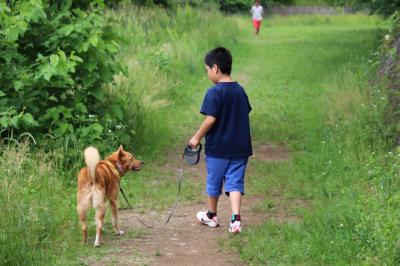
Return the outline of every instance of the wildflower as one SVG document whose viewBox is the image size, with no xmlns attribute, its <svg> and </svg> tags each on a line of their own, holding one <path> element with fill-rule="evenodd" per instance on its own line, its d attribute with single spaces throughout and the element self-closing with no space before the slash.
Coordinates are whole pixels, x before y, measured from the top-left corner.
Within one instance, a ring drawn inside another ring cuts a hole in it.
<svg viewBox="0 0 400 266">
<path fill-rule="evenodd" d="M 390 35 L 388 34 L 385 35 L 385 39 L 387 42 L 390 38 Z"/>
</svg>

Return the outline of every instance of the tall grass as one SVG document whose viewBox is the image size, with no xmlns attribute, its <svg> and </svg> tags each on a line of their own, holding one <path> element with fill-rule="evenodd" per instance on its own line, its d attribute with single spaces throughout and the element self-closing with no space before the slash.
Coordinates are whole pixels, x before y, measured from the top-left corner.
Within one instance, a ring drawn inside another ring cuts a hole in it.
<svg viewBox="0 0 400 266">
<path fill-rule="evenodd" d="M 0 218 L 0 260 L 2 265 L 39 265 L 45 262 L 52 262 L 69 247 L 71 238 L 69 234 L 71 229 L 77 226 L 75 219 L 71 220 L 75 215 L 72 195 L 66 193 L 61 176 L 62 170 L 58 168 L 56 155 L 42 152 L 34 153 L 30 152 L 26 143 L 17 147 L 1 146 L 0 165 L 0 207 L 2 211 Z"/>
<path fill-rule="evenodd" d="M 115 21 L 115 30 L 124 36 L 125 42 L 120 58 L 128 66 L 127 77 L 120 79 L 116 89 L 115 97 L 123 97 L 128 108 L 125 110 L 130 118 L 128 122 L 128 128 L 136 131 L 136 144 L 140 153 L 150 156 L 162 150 L 169 144 L 185 141 L 182 127 L 188 126 L 193 119 L 192 110 L 184 110 L 188 108 L 194 108 L 191 104 L 195 103 L 194 107 L 198 108 L 198 103 L 201 93 L 208 85 L 205 81 L 203 71 L 204 67 L 203 56 L 211 48 L 220 45 L 230 46 L 234 44 L 236 39 L 236 23 L 233 19 L 224 17 L 218 11 L 202 11 L 193 9 L 188 6 L 178 7 L 174 10 L 167 10 L 159 8 L 145 9 L 132 6 L 125 6 L 119 10 L 110 12 L 109 17 Z"/>
</svg>

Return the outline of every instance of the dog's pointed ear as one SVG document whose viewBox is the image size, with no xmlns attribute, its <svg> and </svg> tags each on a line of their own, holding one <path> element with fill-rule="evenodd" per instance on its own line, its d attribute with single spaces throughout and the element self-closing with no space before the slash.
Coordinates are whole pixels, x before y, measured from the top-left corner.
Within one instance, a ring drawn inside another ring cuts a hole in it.
<svg viewBox="0 0 400 266">
<path fill-rule="evenodd" d="M 123 150 L 123 145 L 119 145 L 121 146 L 119 147 L 117 153 L 118 151 L 118 156 L 120 159 L 123 155 L 124 149 Z"/>
</svg>

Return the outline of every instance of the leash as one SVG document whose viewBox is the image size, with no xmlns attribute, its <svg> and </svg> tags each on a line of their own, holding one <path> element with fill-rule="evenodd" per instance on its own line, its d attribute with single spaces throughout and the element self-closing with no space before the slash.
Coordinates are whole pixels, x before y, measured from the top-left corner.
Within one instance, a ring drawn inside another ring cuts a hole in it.
<svg viewBox="0 0 400 266">
<path fill-rule="evenodd" d="M 114 165 L 110 162 L 106 160 L 104 162 L 110 167 L 109 169 L 118 177 L 120 177 L 122 172 L 123 175 L 124 173 L 124 171 L 119 162 L 117 160 L 117 165 L 116 165 L 119 170 L 116 169 Z M 125 200 L 133 214 L 134 213 L 133 209 L 128 200 L 122 188 L 119 180 L 120 191 L 125 199 Z M 145 223 L 134 214 L 134 217 L 143 225 L 148 228 L 152 228 L 152 226 L 150 226 Z"/>
<path fill-rule="evenodd" d="M 183 181 L 183 161 L 185 161 L 190 165 L 194 165 L 198 163 L 200 158 L 200 153 L 202 149 L 202 145 L 200 144 L 199 143 L 198 148 L 194 149 L 193 150 L 190 146 L 186 146 L 182 155 L 182 160 L 181 165 L 179 170 L 180 174 L 179 179 L 177 196 L 175 204 L 165 223 L 165 225 L 167 225 L 174 214 L 176 210 L 180 198 L 180 194 Z"/>
<path fill-rule="evenodd" d="M 174 214 L 177 207 L 181 190 L 183 179 L 183 161 L 181 164 L 180 170 L 180 174 L 178 186 L 178 191 L 176 201 L 174 206 L 165 223 L 165 225 L 167 225 L 173 215 Z"/>
<path fill-rule="evenodd" d="M 134 213 L 133 210 L 133 209 L 128 200 L 121 186 L 120 189 L 120 190 L 128 205 L 130 209 L 131 211 L 132 209 L 132 213 Z M 145 223 L 134 214 L 134 216 L 141 224 L 148 228 L 153 228 L 153 227 L 148 225 Z"/>
</svg>

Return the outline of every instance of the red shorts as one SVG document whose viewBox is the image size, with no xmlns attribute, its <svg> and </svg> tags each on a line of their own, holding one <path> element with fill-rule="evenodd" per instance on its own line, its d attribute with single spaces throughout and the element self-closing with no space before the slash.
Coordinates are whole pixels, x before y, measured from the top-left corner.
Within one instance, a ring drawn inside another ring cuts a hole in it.
<svg viewBox="0 0 400 266">
<path fill-rule="evenodd" d="M 259 29 L 261 24 L 262 20 L 253 20 L 253 26 L 255 29 Z"/>
</svg>

